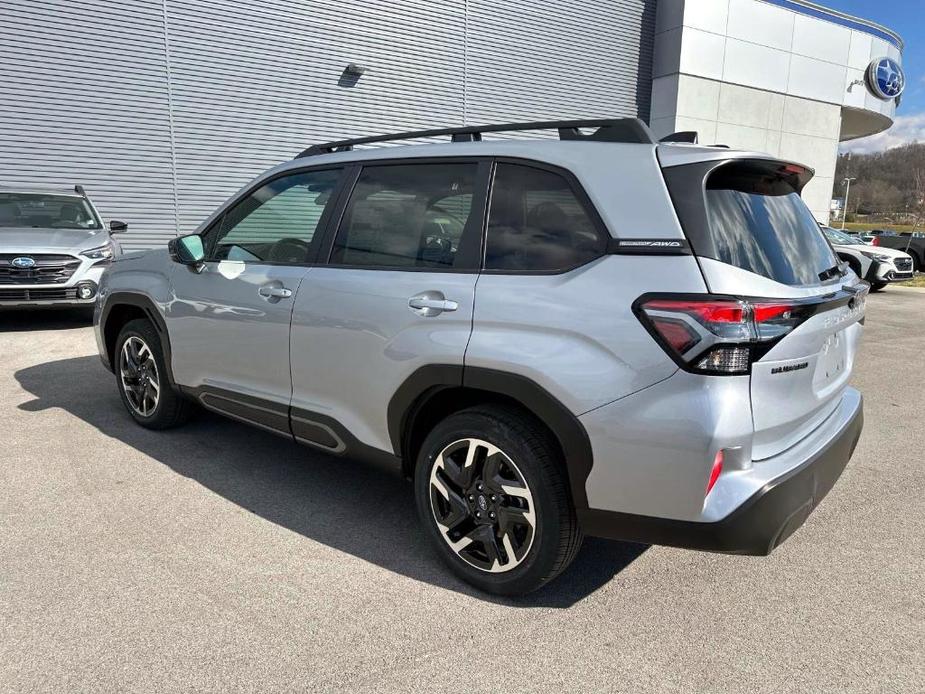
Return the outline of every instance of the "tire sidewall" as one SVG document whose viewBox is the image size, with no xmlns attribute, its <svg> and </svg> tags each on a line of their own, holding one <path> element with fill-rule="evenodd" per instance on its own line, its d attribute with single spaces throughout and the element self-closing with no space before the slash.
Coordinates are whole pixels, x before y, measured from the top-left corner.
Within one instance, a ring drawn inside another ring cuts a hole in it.
<svg viewBox="0 0 925 694">
<path fill-rule="evenodd" d="M 436 427 L 425 439 L 417 459 L 414 482 L 416 504 L 420 520 L 424 526 L 429 539 L 441 557 L 458 576 L 490 593 L 509 594 L 528 592 L 544 581 L 556 560 L 557 540 L 560 532 L 560 519 L 556 502 L 543 479 L 542 471 L 535 457 L 536 453 L 510 432 L 510 427 L 503 421 L 478 413 L 463 412 L 452 416 Z M 447 445 L 463 438 L 478 438 L 489 442 L 501 449 L 515 464 L 528 484 L 535 506 L 536 522 L 532 544 L 527 556 L 517 567 L 502 573 L 491 573 L 468 564 L 451 549 L 437 526 L 430 500 L 430 475 L 437 456 Z"/>
</svg>

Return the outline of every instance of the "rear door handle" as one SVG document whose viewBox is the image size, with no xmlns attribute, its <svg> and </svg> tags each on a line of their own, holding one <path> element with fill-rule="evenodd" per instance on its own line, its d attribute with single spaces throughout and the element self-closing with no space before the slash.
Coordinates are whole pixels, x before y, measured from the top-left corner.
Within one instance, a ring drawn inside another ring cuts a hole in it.
<svg viewBox="0 0 925 694">
<path fill-rule="evenodd" d="M 290 298 L 292 295 L 292 291 L 284 287 L 261 286 L 258 290 L 259 295 L 266 298 Z"/>
<path fill-rule="evenodd" d="M 443 312 L 450 312 L 458 310 L 459 306 L 458 302 L 446 299 L 441 292 L 425 292 L 409 299 L 408 305 L 414 312 L 426 317 L 436 316 Z"/>
</svg>

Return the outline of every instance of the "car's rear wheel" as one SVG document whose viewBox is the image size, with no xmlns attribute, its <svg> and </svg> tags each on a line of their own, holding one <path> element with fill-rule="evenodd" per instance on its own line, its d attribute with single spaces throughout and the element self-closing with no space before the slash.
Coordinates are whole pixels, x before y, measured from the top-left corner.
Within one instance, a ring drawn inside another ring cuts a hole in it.
<svg viewBox="0 0 925 694">
<path fill-rule="evenodd" d="M 418 458 L 415 475 L 415 491 L 419 514 L 438 553 L 456 574 L 478 588 L 495 594 L 515 595 L 533 591 L 562 573 L 577 553 L 582 538 L 568 490 L 560 454 L 549 433 L 529 416 L 508 407 L 486 406 L 464 410 L 445 419 L 426 437 Z"/>
<path fill-rule="evenodd" d="M 878 292 L 882 290 L 886 287 L 888 283 L 883 282 L 871 283 L 871 292 Z"/>
<path fill-rule="evenodd" d="M 130 414 L 140 425 L 152 429 L 163 429 L 179 425 L 188 418 L 190 403 L 175 392 L 168 381 L 166 364 L 159 336 L 151 323 L 145 319 L 137 319 L 129 322 L 123 327 L 117 339 L 114 357 L 117 382 L 123 403 Z"/>
</svg>

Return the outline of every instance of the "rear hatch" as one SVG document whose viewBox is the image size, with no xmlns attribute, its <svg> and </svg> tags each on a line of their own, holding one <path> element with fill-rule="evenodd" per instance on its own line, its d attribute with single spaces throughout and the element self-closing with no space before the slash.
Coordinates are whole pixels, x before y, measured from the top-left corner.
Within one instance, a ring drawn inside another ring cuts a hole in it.
<svg viewBox="0 0 925 694">
<path fill-rule="evenodd" d="M 799 194 L 813 173 L 803 166 L 770 159 L 742 158 L 726 152 L 707 161 L 664 167 L 665 178 L 680 219 L 711 294 L 741 301 L 751 319 L 750 390 L 754 430 L 752 458 L 760 461 L 793 446 L 819 426 L 836 409 L 851 374 L 861 332 L 868 285 L 858 280 L 838 259 Z"/>
</svg>

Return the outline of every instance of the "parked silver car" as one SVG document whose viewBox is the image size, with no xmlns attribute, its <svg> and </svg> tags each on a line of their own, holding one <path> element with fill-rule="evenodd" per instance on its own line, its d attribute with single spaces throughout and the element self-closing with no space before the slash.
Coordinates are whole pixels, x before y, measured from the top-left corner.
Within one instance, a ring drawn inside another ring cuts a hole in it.
<svg viewBox="0 0 925 694">
<path fill-rule="evenodd" d="M 80 185 L 68 191 L 36 188 L 16 188 L 0 186 L 0 307 L 26 308 L 72 306 L 92 306 L 95 301 L 101 274 L 110 261 L 121 252 L 119 245 L 111 236 L 128 228 L 123 222 L 111 221 L 109 231 L 104 230 L 99 214 Z"/>
<path fill-rule="evenodd" d="M 767 554 L 800 526 L 846 467 L 862 428 L 862 396 L 848 385 L 862 328 L 867 285 L 843 270 L 799 195 L 813 171 L 766 155 L 656 141 L 636 119 L 456 128 L 317 145 L 255 179 L 213 214 L 195 233 L 173 240 L 167 249 L 120 259 L 104 274 L 96 315 L 98 347 L 129 413 L 140 425 L 158 430 L 183 422 L 192 402 L 344 459 L 384 459 L 412 478 L 420 519 L 436 551 L 460 577 L 487 591 L 511 595 L 536 589 L 566 569 L 585 534 L 741 554 Z M 561 139 L 480 141 L 485 132 L 557 128 Z M 368 142 L 443 135 L 453 143 L 355 149 Z"/>
</svg>

